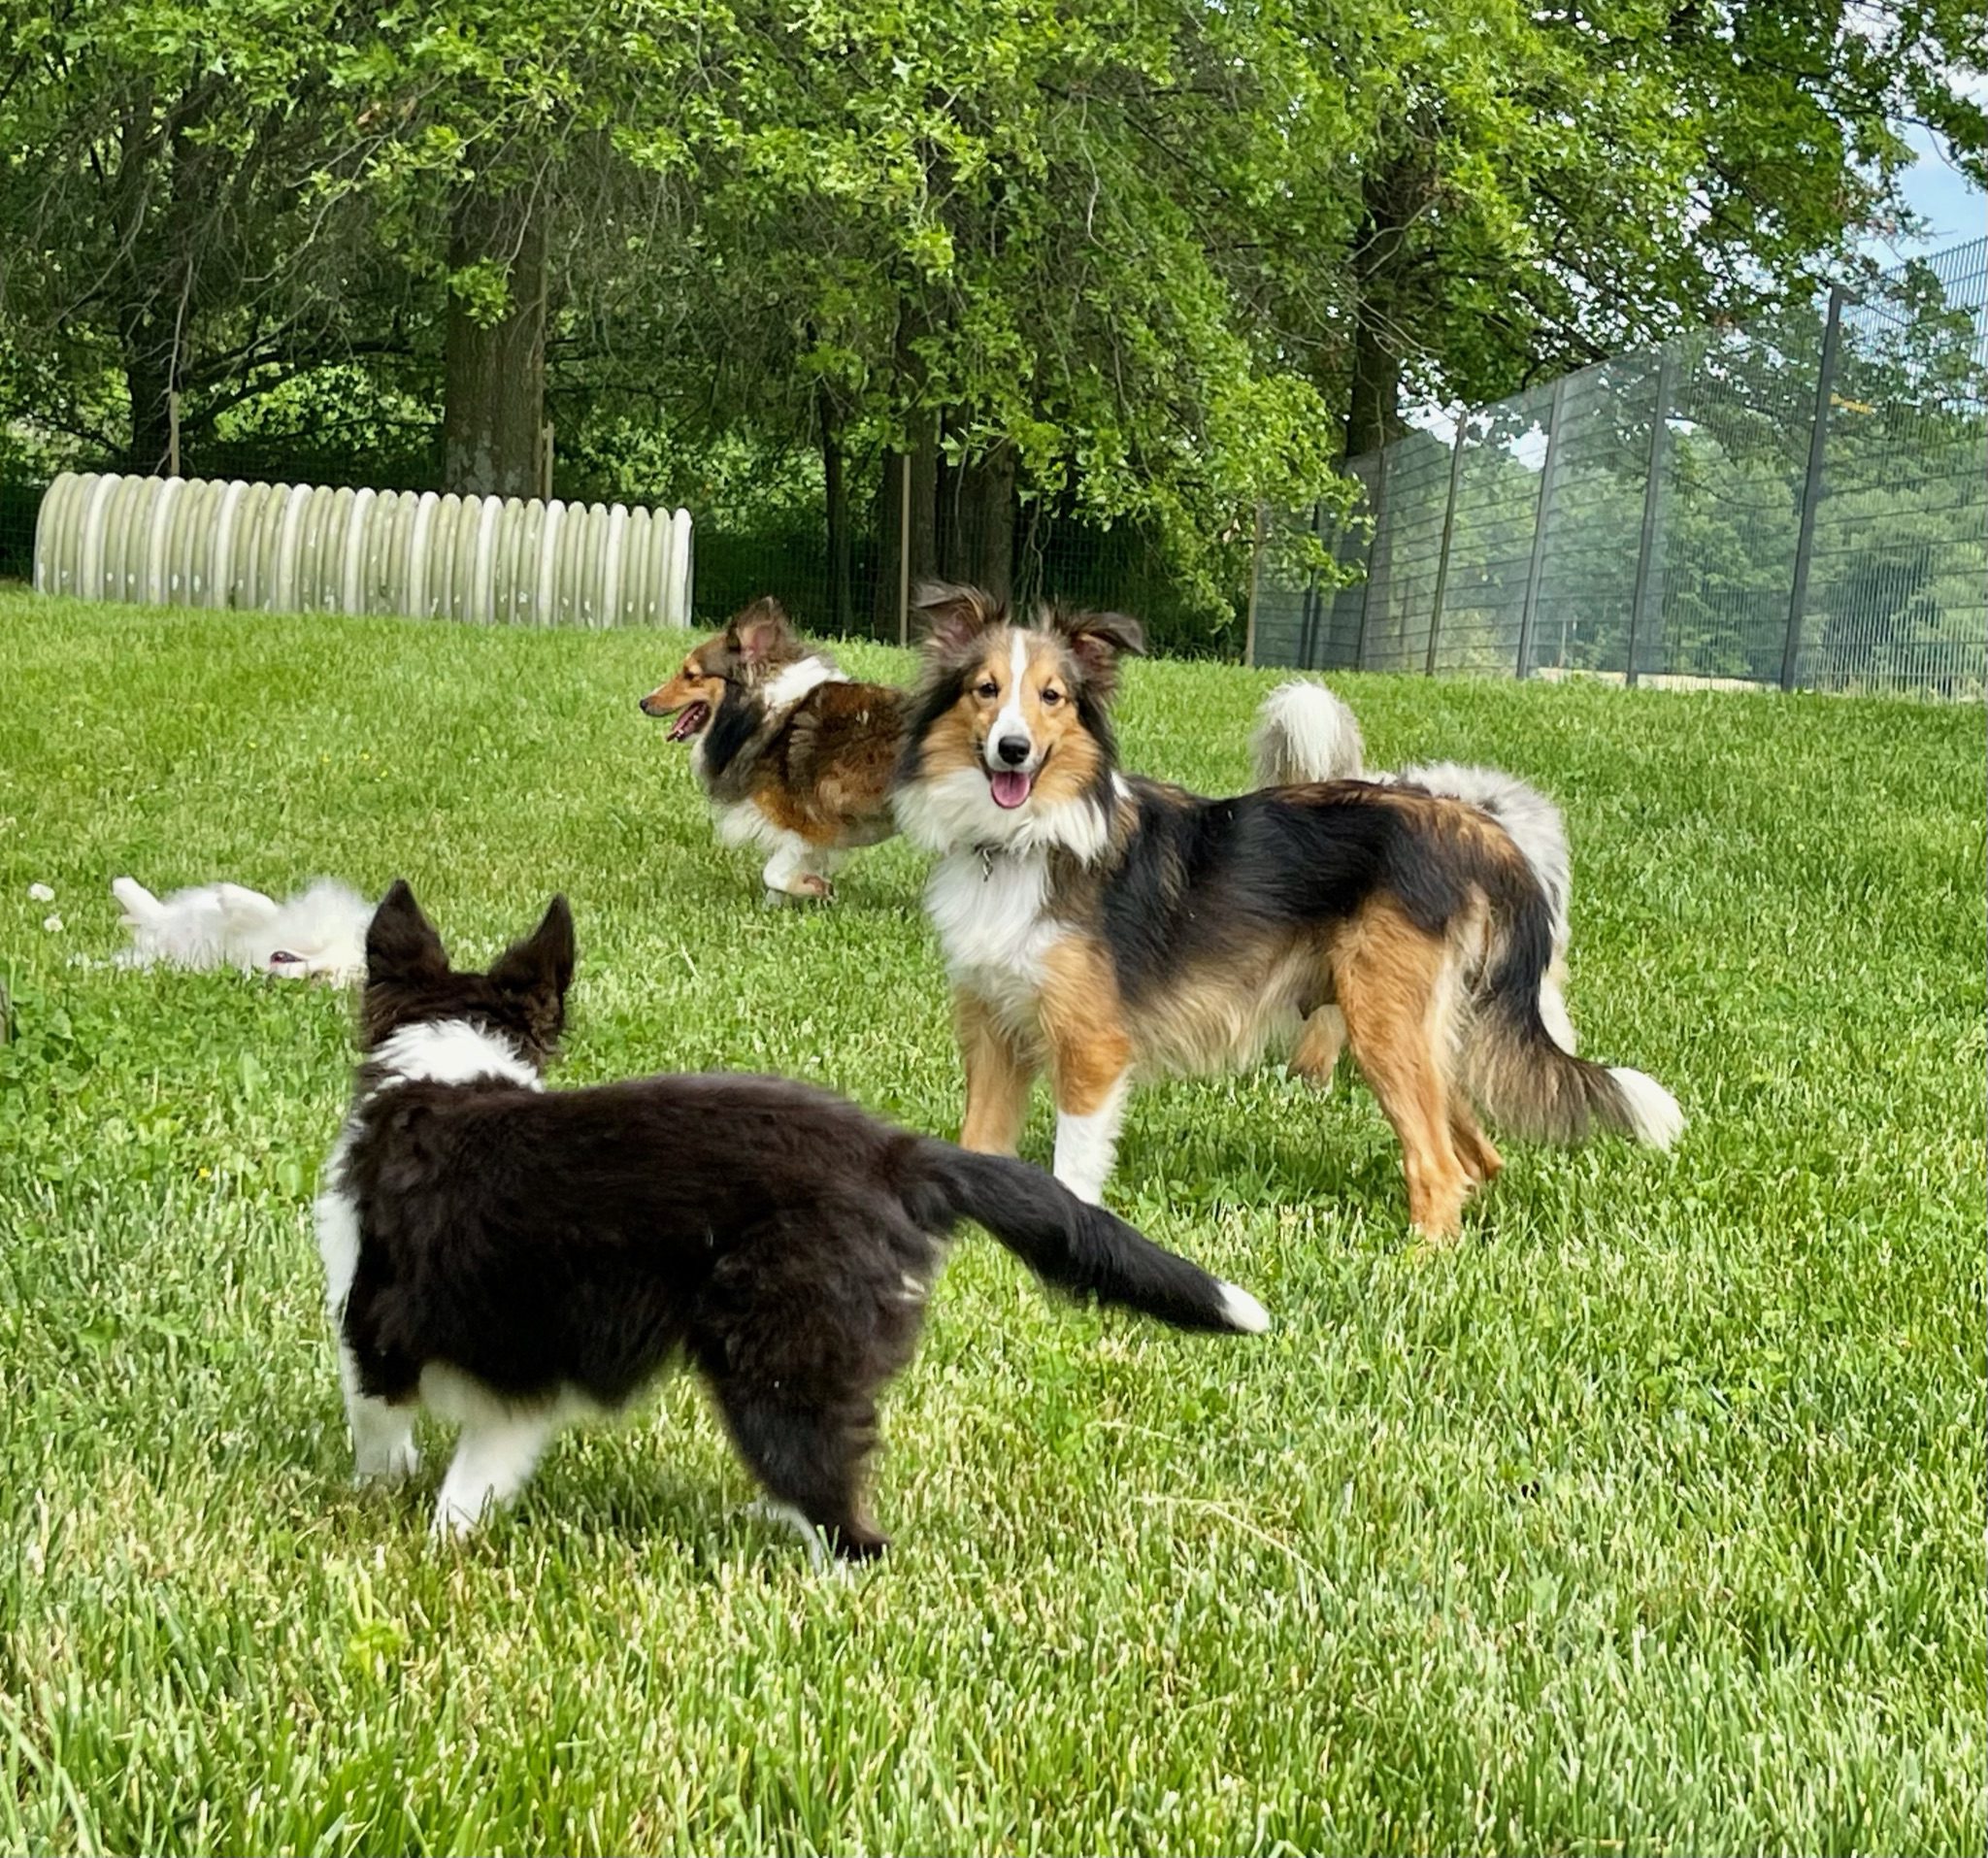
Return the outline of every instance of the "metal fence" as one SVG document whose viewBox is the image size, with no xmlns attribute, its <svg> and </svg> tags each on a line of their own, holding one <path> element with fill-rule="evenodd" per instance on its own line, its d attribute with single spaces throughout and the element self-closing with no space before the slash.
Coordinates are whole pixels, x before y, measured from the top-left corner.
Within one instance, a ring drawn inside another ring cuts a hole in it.
<svg viewBox="0 0 1988 1858">
<path fill-rule="evenodd" d="M 1842 292 L 1747 330 L 1693 332 L 1653 352 L 1619 356 L 1464 416 L 1415 430 L 1348 467 L 1363 488 L 1359 514 L 1341 526 L 1317 513 L 1278 536 L 1260 566 L 1254 632 L 1259 664 L 1521 676 L 1589 674 L 1618 679 L 1980 696 L 1988 682 L 1988 238 L 1903 267 L 1853 300 Z M 1338 574 L 1305 563 L 1308 551 L 1338 563 Z"/>
</svg>

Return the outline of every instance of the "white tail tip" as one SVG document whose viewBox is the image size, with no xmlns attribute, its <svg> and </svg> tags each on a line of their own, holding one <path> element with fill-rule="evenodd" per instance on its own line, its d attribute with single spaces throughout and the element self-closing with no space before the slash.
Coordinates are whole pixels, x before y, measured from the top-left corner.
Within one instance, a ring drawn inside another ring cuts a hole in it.
<svg viewBox="0 0 1988 1858">
<path fill-rule="evenodd" d="M 1222 1282 L 1220 1306 L 1223 1318 L 1234 1331 L 1259 1335 L 1270 1328 L 1270 1316 L 1264 1307 L 1253 1295 L 1232 1283 Z"/>
<path fill-rule="evenodd" d="M 1633 1068 L 1612 1068 L 1610 1074 L 1623 1094 L 1635 1138 L 1646 1145 L 1668 1151 L 1684 1128 L 1685 1116 L 1672 1093 L 1650 1077 Z"/>
</svg>

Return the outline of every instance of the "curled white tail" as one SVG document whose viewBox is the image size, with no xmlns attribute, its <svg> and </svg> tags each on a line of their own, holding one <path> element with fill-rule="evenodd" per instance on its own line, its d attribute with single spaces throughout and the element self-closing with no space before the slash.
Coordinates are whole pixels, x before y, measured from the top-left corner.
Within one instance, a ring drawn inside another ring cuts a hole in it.
<svg viewBox="0 0 1988 1858">
<path fill-rule="evenodd" d="M 1276 687 L 1260 706 L 1251 744 L 1256 780 L 1260 786 L 1293 785 L 1358 777 L 1363 769 L 1364 744 L 1356 718 L 1343 701 L 1324 684 L 1295 680 Z"/>
</svg>

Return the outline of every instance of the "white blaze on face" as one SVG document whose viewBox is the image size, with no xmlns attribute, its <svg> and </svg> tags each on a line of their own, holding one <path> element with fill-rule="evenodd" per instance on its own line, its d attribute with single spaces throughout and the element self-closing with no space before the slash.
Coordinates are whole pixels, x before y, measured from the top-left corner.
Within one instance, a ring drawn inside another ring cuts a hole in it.
<svg viewBox="0 0 1988 1858">
<path fill-rule="evenodd" d="M 988 731 L 982 754 L 988 768 L 991 798 L 1004 810 L 1014 810 L 1026 803 L 1041 760 L 1023 707 L 1029 657 L 1029 642 L 1025 632 L 1015 628 L 1011 635 L 1010 683 L 1004 703 Z"/>
</svg>

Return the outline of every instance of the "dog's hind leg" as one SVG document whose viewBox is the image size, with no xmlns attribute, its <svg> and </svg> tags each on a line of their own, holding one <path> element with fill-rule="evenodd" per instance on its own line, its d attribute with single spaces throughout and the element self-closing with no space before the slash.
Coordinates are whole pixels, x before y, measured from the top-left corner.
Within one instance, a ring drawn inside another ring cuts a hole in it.
<svg viewBox="0 0 1988 1858">
<path fill-rule="evenodd" d="M 1334 953 L 1336 988 L 1355 1058 L 1402 1145 L 1412 1224 L 1430 1240 L 1453 1239 L 1472 1176 L 1454 1148 L 1451 1096 L 1446 1066 L 1454 990 L 1448 951 L 1441 941 L 1414 928 L 1396 909 L 1384 905 L 1366 911 Z"/>
<path fill-rule="evenodd" d="M 1329 1089 L 1345 1041 L 1346 1033 L 1344 1017 L 1338 1006 L 1329 1004 L 1318 1008 L 1306 1019 L 1289 1060 L 1289 1069 L 1319 1089 Z"/>
<path fill-rule="evenodd" d="M 1503 1169 L 1502 1157 L 1483 1132 L 1463 1093 L 1452 1085 L 1448 1094 L 1449 1128 L 1452 1146 L 1460 1164 L 1475 1185 L 1488 1184 Z"/>
<path fill-rule="evenodd" d="M 757 1375 L 712 1377 L 713 1390 L 728 1430 L 739 1450 L 777 1505 L 792 1508 L 812 1530 L 820 1531 L 833 1553 L 845 1560 L 867 1559 L 882 1553 L 889 1543 L 868 1515 L 861 1494 L 864 1468 L 875 1438 L 875 1406 L 867 1401 L 817 1407 L 787 1397 Z"/>
</svg>

